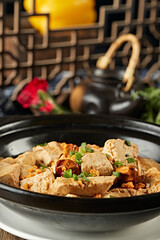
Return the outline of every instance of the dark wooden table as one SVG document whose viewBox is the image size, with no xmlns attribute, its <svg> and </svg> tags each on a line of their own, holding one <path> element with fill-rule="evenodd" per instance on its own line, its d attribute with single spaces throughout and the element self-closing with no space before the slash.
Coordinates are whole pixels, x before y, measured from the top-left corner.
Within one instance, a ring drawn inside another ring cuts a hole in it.
<svg viewBox="0 0 160 240">
<path fill-rule="evenodd" d="M 7 232 L 2 230 L 1 228 L 0 231 L 0 240 L 25 240 L 21 238 L 20 238 L 8 233 Z"/>
</svg>

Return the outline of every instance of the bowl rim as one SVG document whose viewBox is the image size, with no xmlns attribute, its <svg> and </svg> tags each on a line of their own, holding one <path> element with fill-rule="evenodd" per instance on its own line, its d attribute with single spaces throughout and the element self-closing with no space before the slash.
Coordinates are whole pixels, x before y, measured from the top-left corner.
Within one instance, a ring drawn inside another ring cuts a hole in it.
<svg viewBox="0 0 160 240">
<path fill-rule="evenodd" d="M 160 209 L 160 192 L 144 195 L 134 196 L 130 197 L 114 198 L 95 198 L 85 197 L 81 198 L 67 197 L 53 195 L 49 195 L 45 194 L 28 191 L 20 189 L 6 185 L 7 184 L 0 183 L 0 199 L 2 198 L 3 200 L 22 205 L 26 207 L 56 212 L 78 213 L 85 214 L 109 214 L 122 213 L 146 211 L 150 211 L 154 209 Z M 14 196 L 10 197 L 10 195 L 11 194 Z M 97 209 L 97 205 L 100 206 Z M 1 195 L 4 193 L 4 196 Z M 47 201 L 47 204 L 44 202 Z M 18 199 L 16 198 L 18 195 Z M 137 203 L 139 206 L 138 208 Z M 153 204 L 154 201 L 154 206 Z"/>
</svg>

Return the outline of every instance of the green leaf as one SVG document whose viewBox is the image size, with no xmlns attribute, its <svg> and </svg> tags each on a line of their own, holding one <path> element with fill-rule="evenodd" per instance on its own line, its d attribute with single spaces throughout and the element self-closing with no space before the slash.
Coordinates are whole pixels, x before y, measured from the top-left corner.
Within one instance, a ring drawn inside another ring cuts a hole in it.
<svg viewBox="0 0 160 240">
<path fill-rule="evenodd" d="M 135 162 L 134 158 L 128 158 L 126 159 L 128 163 L 131 163 Z"/>
<path fill-rule="evenodd" d="M 135 99 L 136 99 L 140 96 L 143 97 L 143 98 L 145 102 L 144 110 L 142 115 L 141 118 L 145 121 L 153 123 L 160 124 L 160 87 L 156 88 L 152 87 L 147 87 L 149 88 L 146 88 L 142 91 L 137 91 L 131 96 Z"/>
<path fill-rule="evenodd" d="M 155 123 L 160 125 L 160 109 L 155 119 Z"/>
</svg>

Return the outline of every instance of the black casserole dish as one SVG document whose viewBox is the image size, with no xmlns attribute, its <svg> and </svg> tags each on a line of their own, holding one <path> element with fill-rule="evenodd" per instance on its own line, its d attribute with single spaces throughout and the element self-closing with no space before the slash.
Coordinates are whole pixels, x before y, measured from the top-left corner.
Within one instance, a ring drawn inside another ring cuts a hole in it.
<svg viewBox="0 0 160 240">
<path fill-rule="evenodd" d="M 1 120 L 0 133 L 0 156 L 4 157 L 17 155 L 31 149 L 34 145 L 55 140 L 60 142 L 64 141 L 68 143 L 73 142 L 78 145 L 84 141 L 102 146 L 107 139 L 112 138 L 118 138 L 127 139 L 139 145 L 139 156 L 148 157 L 160 162 L 160 127 L 155 125 L 146 123 L 131 119 L 113 116 L 95 115 L 57 115 L 55 116 L 27 117 L 22 119 L 18 118 L 14 120 L 5 119 Z M 52 221 L 54 225 L 68 230 L 81 231 L 105 231 L 125 228 L 137 224 L 144 222 L 157 216 L 160 214 L 160 193 L 131 197 L 104 199 L 80 198 L 71 198 L 47 195 L 36 193 L 14 188 L 1 183 L 0 186 L 0 201 L 8 207 L 21 214 L 28 214 L 34 218 L 40 217 L 45 222 Z"/>
</svg>

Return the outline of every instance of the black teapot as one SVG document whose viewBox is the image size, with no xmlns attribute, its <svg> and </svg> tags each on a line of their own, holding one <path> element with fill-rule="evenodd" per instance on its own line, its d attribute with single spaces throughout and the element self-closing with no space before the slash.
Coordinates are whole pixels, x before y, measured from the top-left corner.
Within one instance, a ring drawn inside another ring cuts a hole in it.
<svg viewBox="0 0 160 240">
<path fill-rule="evenodd" d="M 70 106 L 72 111 L 93 114 L 101 113 L 106 114 L 118 114 L 126 116 L 139 117 L 142 111 L 144 103 L 141 99 L 133 100 L 132 93 L 138 90 L 143 90 L 147 85 L 139 82 L 137 76 L 135 82 L 133 75 L 135 71 L 135 68 L 139 59 L 139 55 L 140 49 L 139 43 L 137 39 L 133 34 L 127 34 L 120 37 L 113 43 L 109 49 L 106 54 L 97 61 L 97 68 L 89 69 L 86 75 L 86 80 L 79 85 L 74 88 L 71 94 L 70 99 Z M 114 70 L 109 70 L 105 68 L 108 66 L 115 51 L 124 41 L 131 41 L 133 50 L 128 66 L 126 70 L 118 68 Z"/>
<path fill-rule="evenodd" d="M 87 74 L 86 80 L 76 87 L 73 91 L 70 98 L 70 105 L 72 110 L 76 112 L 77 111 L 84 113 L 93 114 L 103 113 L 104 114 L 117 114 L 126 116 L 139 117 L 142 111 L 144 103 L 143 103 L 142 99 L 133 100 L 131 93 L 135 92 L 135 91 L 144 89 L 146 86 L 146 84 L 135 81 L 130 92 L 125 93 L 123 90 L 124 85 L 122 81 L 124 73 L 124 69 L 108 70 L 103 70 L 96 68 L 94 69 L 90 69 Z"/>
</svg>

